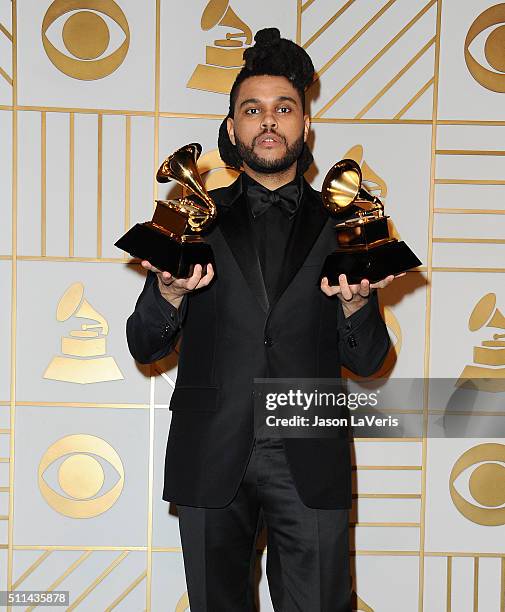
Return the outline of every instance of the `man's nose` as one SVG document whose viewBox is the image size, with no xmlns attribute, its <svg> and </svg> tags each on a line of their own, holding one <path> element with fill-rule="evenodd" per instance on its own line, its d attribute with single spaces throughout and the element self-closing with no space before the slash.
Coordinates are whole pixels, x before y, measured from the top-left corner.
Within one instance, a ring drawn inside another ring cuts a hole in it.
<svg viewBox="0 0 505 612">
<path fill-rule="evenodd" d="M 277 125 L 276 118 L 273 112 L 268 111 L 264 113 L 262 121 L 262 128 L 265 129 L 274 129 Z"/>
</svg>

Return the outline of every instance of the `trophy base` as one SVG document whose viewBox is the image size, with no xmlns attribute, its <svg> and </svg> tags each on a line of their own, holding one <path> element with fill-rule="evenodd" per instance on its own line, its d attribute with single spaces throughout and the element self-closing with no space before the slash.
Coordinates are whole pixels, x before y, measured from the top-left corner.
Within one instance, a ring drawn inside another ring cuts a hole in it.
<svg viewBox="0 0 505 612">
<path fill-rule="evenodd" d="M 205 265 L 210 262 L 215 268 L 213 253 L 210 245 L 201 240 L 196 242 L 180 243 L 170 238 L 161 232 L 146 224 L 137 224 L 116 242 L 115 246 L 142 260 L 146 260 L 161 270 L 169 272 L 177 278 L 187 278 L 191 275 L 195 264 Z"/>
<path fill-rule="evenodd" d="M 346 250 L 342 249 L 332 253 L 327 257 L 321 273 L 320 278 L 327 276 L 330 285 L 337 285 L 339 274 L 346 274 L 348 284 L 358 284 L 365 278 L 372 283 L 383 279 L 391 274 L 396 275 L 423 264 L 403 241 L 392 240 L 379 246 L 361 250 L 350 249 Z"/>
</svg>

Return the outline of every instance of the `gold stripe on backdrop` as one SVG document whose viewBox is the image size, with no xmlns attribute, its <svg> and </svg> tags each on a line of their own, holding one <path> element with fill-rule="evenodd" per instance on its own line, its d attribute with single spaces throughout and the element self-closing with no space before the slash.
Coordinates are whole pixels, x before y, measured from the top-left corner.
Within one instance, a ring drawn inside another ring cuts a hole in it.
<svg viewBox="0 0 505 612">
<path fill-rule="evenodd" d="M 312 43 L 316 40 L 348 9 L 356 0 L 349 0 L 328 20 L 303 44 L 303 48 L 307 49 Z"/>
<path fill-rule="evenodd" d="M 63 407 L 90 408 L 119 409 L 125 408 L 132 409 L 145 409 L 149 408 L 149 404 L 137 403 L 128 404 L 124 403 L 102 403 L 80 402 L 60 402 L 52 401 L 54 402 L 31 400 L 33 401 L 17 401 L 17 407 L 56 407 L 54 408 Z"/>
<path fill-rule="evenodd" d="M 319 80 L 322 75 L 357 41 L 396 1 L 397 0 L 390 0 L 355 34 L 355 35 L 330 58 L 320 69 L 316 71 L 315 77 L 315 81 Z"/>
<path fill-rule="evenodd" d="M 425 327 L 425 346 L 423 370 L 425 379 L 424 388 L 423 407 L 424 411 L 423 424 L 422 457 L 421 490 L 422 495 L 420 516 L 419 565 L 418 588 L 418 604 L 419 612 L 423 612 L 424 608 L 425 566 L 426 501 L 427 457 L 427 442 L 428 420 L 430 362 L 431 340 L 431 318 L 432 296 L 434 214 L 435 198 L 436 155 L 438 106 L 440 58 L 441 18 L 442 0 L 437 0 L 435 53 L 434 62 L 434 81 L 432 107 L 431 151 L 430 172 L 429 207 L 428 234 L 427 239 L 428 246 L 427 265 L 426 304 Z"/>
<path fill-rule="evenodd" d="M 351 467 L 354 470 L 364 470 L 377 471 L 390 470 L 413 471 L 422 471 L 422 465 L 361 465 L 355 465 Z"/>
<path fill-rule="evenodd" d="M 69 255 L 71 258 L 74 254 L 75 220 L 75 114 L 70 112 L 69 119 L 69 189 Z"/>
<path fill-rule="evenodd" d="M 479 558 L 474 556 L 474 570 L 473 593 L 473 612 L 478 612 L 478 596 L 479 574 Z"/>
<path fill-rule="evenodd" d="M 125 192 L 124 215 L 124 232 L 128 231 L 130 224 L 131 194 L 131 117 L 127 116 L 125 120 L 125 132 L 126 130 L 125 139 Z M 125 252 L 123 256 L 123 260 L 127 260 L 131 257 Z"/>
<path fill-rule="evenodd" d="M 13 86 L 13 80 L 4 69 L 0 67 L 0 76 L 2 76 L 7 82 L 10 86 Z"/>
<path fill-rule="evenodd" d="M 297 0 L 297 11 L 296 32 L 296 40 L 295 42 L 299 45 L 301 45 L 301 37 L 302 15 L 302 0 Z"/>
<path fill-rule="evenodd" d="M 351 528 L 360 527 L 389 527 L 412 528 L 420 528 L 420 522 L 350 522 L 349 525 Z"/>
<path fill-rule="evenodd" d="M 13 584 L 12 587 L 13 590 L 16 590 L 21 583 L 51 554 L 52 550 L 46 550 L 38 559 L 29 566 Z"/>
<path fill-rule="evenodd" d="M 118 606 L 142 581 L 147 575 L 147 571 L 144 571 L 124 590 L 120 594 L 105 610 L 105 612 L 109 612 Z"/>
<path fill-rule="evenodd" d="M 417 101 L 431 86 L 434 82 L 434 77 L 433 77 L 427 81 L 409 101 L 395 116 L 394 119 L 400 119 Z"/>
<path fill-rule="evenodd" d="M 153 485 L 154 463 L 154 438 L 155 416 L 155 372 L 153 366 L 149 366 L 150 382 L 149 407 L 149 456 L 148 471 L 149 475 L 148 482 L 147 517 L 147 557 L 146 580 L 146 609 L 151 610 L 152 569 L 153 507 Z M 161 0 L 156 0 L 156 26 L 155 69 L 155 110 L 154 123 L 153 182 L 153 208 L 157 193 L 157 187 L 155 176 L 159 163 L 159 140 L 160 118 L 160 87 L 161 53 L 160 43 L 161 39 L 160 23 L 161 11 Z"/>
<path fill-rule="evenodd" d="M 500 612 L 505 612 L 505 557 L 502 557 L 501 562 L 501 575 L 500 596 Z"/>
<path fill-rule="evenodd" d="M 455 179 L 441 178 L 437 178 L 435 181 L 436 184 L 449 184 L 472 185 L 505 185 L 505 180 L 478 179 Z"/>
<path fill-rule="evenodd" d="M 422 16 L 435 4 L 437 0 L 430 0 L 421 11 L 420 11 L 393 37 L 370 61 L 351 79 L 347 82 L 345 86 L 338 91 L 315 115 L 317 117 L 321 116 L 334 105 L 336 101 L 342 97 L 366 72 L 375 65 L 375 64 L 393 45 L 420 20 Z M 319 70 L 319 75 L 322 73 Z"/>
<path fill-rule="evenodd" d="M 446 606 L 447 612 L 451 612 L 452 604 L 452 557 L 448 556 L 447 559 L 447 576 L 446 599 Z"/>
<path fill-rule="evenodd" d="M 74 610 L 95 588 L 104 579 L 129 555 L 129 551 L 125 551 L 120 555 L 102 571 L 98 577 L 88 585 L 84 591 L 72 602 L 66 610 L 70 612 Z"/>
<path fill-rule="evenodd" d="M 436 155 L 455 155 L 488 156 L 505 156 L 505 151 L 501 150 L 459 150 L 441 149 L 436 151 Z"/>
<path fill-rule="evenodd" d="M 0 32 L 1 32 L 8 38 L 11 43 L 13 42 L 13 37 L 11 33 L 4 25 L 5 24 L 0 23 Z"/>
<path fill-rule="evenodd" d="M 491 273 L 505 273 L 505 268 L 496 268 L 474 267 L 440 267 L 434 266 L 432 271 L 439 272 L 468 272 Z"/>
<path fill-rule="evenodd" d="M 465 243 L 488 244 L 505 244 L 505 239 L 483 238 L 454 238 L 439 237 L 433 238 L 433 242 L 438 243 L 452 243 L 461 244 Z"/>
<path fill-rule="evenodd" d="M 9 465 L 9 508 L 7 562 L 7 590 L 12 590 L 13 564 L 13 545 L 14 531 L 13 527 L 14 505 L 14 485 L 15 429 L 16 376 L 17 300 L 17 202 L 18 194 L 17 190 L 18 176 L 18 113 L 16 109 L 18 101 L 17 70 L 17 0 L 12 0 L 11 9 L 12 37 L 13 48 L 12 61 L 12 102 L 13 106 L 12 119 L 12 197 L 11 205 L 12 217 L 11 301 L 11 329 L 10 352 L 11 373 L 10 378 L 10 405 L 9 412 L 10 426 L 9 449 L 10 458 Z M 12 610 L 12 606 L 8 606 L 8 612 Z"/>
<path fill-rule="evenodd" d="M 103 115 L 98 113 L 97 120 L 97 148 L 98 146 L 97 155 L 97 224 L 96 247 L 97 258 L 101 260 L 102 254 L 102 208 L 103 186 Z"/>
<path fill-rule="evenodd" d="M 305 11 L 306 10 L 312 5 L 315 0 L 307 0 L 301 7 L 301 12 Z"/>
<path fill-rule="evenodd" d="M 454 208 L 435 208 L 434 211 L 435 213 L 446 214 L 489 214 L 498 215 L 505 214 L 505 209 L 476 209 Z"/>
<path fill-rule="evenodd" d="M 62 582 L 80 565 L 92 554 L 90 550 L 82 554 L 76 561 L 74 561 L 48 588 L 42 589 L 45 591 L 52 592 Z M 29 612 L 35 608 L 32 606 L 27 608 L 25 612 Z"/>
<path fill-rule="evenodd" d="M 46 185 L 47 171 L 47 129 L 46 112 L 41 112 L 41 256 L 45 257 L 46 253 L 46 249 L 47 231 L 46 227 L 47 211 L 47 189 Z"/>
<path fill-rule="evenodd" d="M 370 499 L 420 499 L 422 494 L 412 493 L 356 493 L 351 496 L 355 499 L 361 498 Z"/>
<path fill-rule="evenodd" d="M 79 257 L 75 256 L 71 257 L 59 256 L 18 256 L 17 259 L 23 261 L 44 261 L 75 262 L 98 263 L 116 263 L 132 265 L 140 264 L 140 260 L 132 258 L 127 261 L 120 257 L 116 258 L 105 258 Z"/>
<path fill-rule="evenodd" d="M 79 545 L 81 546 L 73 545 L 14 545 L 14 550 L 51 550 L 58 551 L 56 550 L 65 551 L 145 551 L 147 546 L 87 546 Z"/>
<path fill-rule="evenodd" d="M 434 36 L 431 40 L 427 42 L 413 58 L 383 87 L 356 115 L 354 119 L 361 119 L 377 102 L 418 60 L 434 45 L 436 37 Z"/>
</svg>

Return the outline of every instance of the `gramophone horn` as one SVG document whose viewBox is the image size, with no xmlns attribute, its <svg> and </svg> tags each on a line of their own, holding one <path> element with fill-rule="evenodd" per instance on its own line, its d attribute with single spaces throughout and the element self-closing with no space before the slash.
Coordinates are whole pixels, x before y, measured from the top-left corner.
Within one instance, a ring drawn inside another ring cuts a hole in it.
<svg viewBox="0 0 505 612">
<path fill-rule="evenodd" d="M 360 167 L 353 159 L 343 159 L 335 164 L 327 174 L 323 183 L 321 195 L 324 204 L 331 212 L 336 213 L 341 212 L 349 207 L 353 203 L 359 206 L 358 202 L 366 202 L 370 204 L 383 206 L 378 198 L 367 191 L 362 185 L 362 175 Z"/>
<path fill-rule="evenodd" d="M 213 218 L 216 216 L 216 208 L 214 203 L 207 191 L 199 174 L 196 163 L 203 149 L 199 143 L 192 143 L 182 147 L 166 158 L 158 170 L 156 176 L 156 180 L 161 183 L 165 183 L 171 180 L 174 180 L 193 193 L 203 201 L 203 205 L 199 202 L 191 202 L 191 205 L 198 209 L 208 217 Z"/>
</svg>

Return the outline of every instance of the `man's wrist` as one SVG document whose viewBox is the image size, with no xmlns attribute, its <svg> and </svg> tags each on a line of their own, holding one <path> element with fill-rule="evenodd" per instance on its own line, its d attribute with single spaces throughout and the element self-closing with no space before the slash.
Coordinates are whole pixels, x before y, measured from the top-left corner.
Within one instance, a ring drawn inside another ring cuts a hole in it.
<svg viewBox="0 0 505 612">
<path fill-rule="evenodd" d="M 357 295 L 353 296 L 353 299 L 348 301 L 341 300 L 343 312 L 346 319 L 347 318 L 359 310 L 368 303 L 369 299 L 373 292 L 369 292 L 371 293 L 365 297 Z"/>
<path fill-rule="evenodd" d="M 174 306 L 174 307 L 178 309 L 183 299 L 183 295 L 174 295 L 172 291 L 170 291 L 168 286 L 163 283 L 158 276 L 158 286 L 160 293 L 164 299 Z"/>
</svg>

